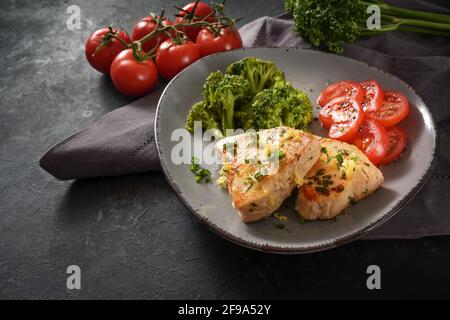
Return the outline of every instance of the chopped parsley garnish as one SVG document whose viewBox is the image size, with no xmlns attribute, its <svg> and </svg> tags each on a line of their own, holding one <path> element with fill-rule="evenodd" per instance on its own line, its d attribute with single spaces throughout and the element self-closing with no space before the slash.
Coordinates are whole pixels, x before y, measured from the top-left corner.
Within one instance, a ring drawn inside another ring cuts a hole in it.
<svg viewBox="0 0 450 320">
<path fill-rule="evenodd" d="M 282 214 L 278 212 L 275 212 L 274 215 L 275 218 L 280 221 L 287 221 L 288 219 L 288 217 L 287 216 Z"/>
<path fill-rule="evenodd" d="M 284 225 L 286 224 L 278 223 L 275 225 L 277 229 L 285 229 L 286 226 Z"/>
<path fill-rule="evenodd" d="M 265 176 L 268 174 L 265 171 L 261 170 L 257 172 L 254 176 L 255 179 L 259 181 L 260 180 Z"/>
<path fill-rule="evenodd" d="M 330 163 L 334 158 L 335 160 L 336 158 L 338 170 L 339 169 L 342 167 L 344 161 L 344 157 L 349 155 L 349 152 L 346 150 L 339 150 L 335 156 L 330 156 L 326 147 L 322 147 L 321 150 L 321 152 L 327 156 L 327 163 Z"/>
<path fill-rule="evenodd" d="M 200 167 L 198 158 L 194 157 L 191 158 L 191 162 L 190 171 L 194 173 L 195 173 L 201 169 L 201 167 Z"/>
<path fill-rule="evenodd" d="M 203 168 L 199 165 L 199 161 L 196 157 L 192 157 L 191 162 L 190 171 L 195 174 L 195 181 L 198 183 L 202 182 L 203 180 L 207 183 L 211 182 L 211 172 L 207 169 Z"/>
<path fill-rule="evenodd" d="M 355 205 L 357 202 L 356 198 L 354 197 L 349 197 L 349 204 L 351 205 Z"/>
<path fill-rule="evenodd" d="M 276 152 L 272 153 L 269 155 L 269 159 L 267 159 L 271 162 L 277 161 L 283 159 L 285 156 L 285 152 L 281 151 L 283 150 L 279 150 Z"/>
<path fill-rule="evenodd" d="M 331 190 L 337 193 L 340 193 L 344 191 L 344 186 L 341 184 L 333 188 L 331 188 Z"/>
<path fill-rule="evenodd" d="M 325 171 L 324 169 L 320 169 L 316 172 L 316 176 L 320 176 L 324 175 Z"/>
<path fill-rule="evenodd" d="M 327 156 L 327 162 L 331 161 L 330 160 L 330 157 L 328 153 L 328 151 L 326 147 L 321 147 L 321 152 Z"/>
<path fill-rule="evenodd" d="M 316 186 L 315 189 L 318 193 L 326 196 L 329 196 L 330 192 L 328 188 L 321 186 Z"/>
<path fill-rule="evenodd" d="M 342 168 L 343 160 L 344 162 L 343 154 L 341 153 L 337 153 L 335 157 L 338 164 L 338 170 L 341 166 Z"/>
<path fill-rule="evenodd" d="M 306 184 L 311 185 L 313 184 L 313 181 L 316 185 L 315 189 L 318 193 L 327 196 L 331 193 L 330 192 L 329 187 L 333 185 L 334 181 L 332 180 L 332 176 L 328 174 L 324 175 L 325 172 L 324 169 L 319 169 L 314 176 L 313 176 L 307 179 L 311 180 Z"/>
<path fill-rule="evenodd" d="M 248 192 L 252 187 L 254 183 L 254 179 L 250 176 L 246 178 L 245 177 L 244 183 L 247 187 L 245 191 L 246 192 Z"/>
</svg>

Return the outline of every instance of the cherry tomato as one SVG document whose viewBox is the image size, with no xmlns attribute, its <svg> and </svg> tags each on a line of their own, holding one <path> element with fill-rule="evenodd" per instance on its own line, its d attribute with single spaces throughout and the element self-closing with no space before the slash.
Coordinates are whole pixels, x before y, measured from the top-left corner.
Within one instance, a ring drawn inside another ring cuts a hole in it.
<svg viewBox="0 0 450 320">
<path fill-rule="evenodd" d="M 353 140 L 352 139 L 352 143 L 365 153 L 365 154 L 374 165 L 379 165 L 383 160 L 388 152 L 389 140 L 387 133 L 384 127 L 376 121 L 371 119 L 366 119 L 361 126 L 357 134 Z"/>
<path fill-rule="evenodd" d="M 191 41 L 187 40 L 180 44 L 175 43 L 173 39 L 168 39 L 161 44 L 157 51 L 156 60 L 156 64 L 160 73 L 165 79 L 170 80 L 177 74 L 186 67 L 194 62 L 200 58 L 200 52 L 197 45 Z"/>
<path fill-rule="evenodd" d="M 389 142 L 387 154 L 381 162 L 380 165 L 386 165 L 392 162 L 398 158 L 406 147 L 406 136 L 403 130 L 396 126 L 393 126 L 385 128 L 388 136 Z"/>
<path fill-rule="evenodd" d="M 325 88 L 321 93 L 316 102 L 322 107 L 332 100 L 339 97 L 345 96 L 351 98 L 355 100 L 359 103 L 362 103 L 364 96 L 364 91 L 358 82 L 351 81 L 341 81 L 332 84 Z"/>
<path fill-rule="evenodd" d="M 239 33 L 237 29 L 230 27 L 225 28 L 221 29 L 217 35 L 210 29 L 210 28 L 206 27 L 201 30 L 196 39 L 196 43 L 199 47 L 200 53 L 202 57 L 209 55 L 214 53 L 227 51 L 239 48 L 242 48 L 243 44 Z"/>
<path fill-rule="evenodd" d="M 137 97 L 142 96 L 150 92 L 154 87 L 158 78 L 158 71 L 152 59 L 148 59 L 144 61 L 138 61 L 134 59 L 132 49 L 128 49 L 118 54 L 111 65 L 111 77 L 114 85 L 118 91 L 128 96 Z"/>
<path fill-rule="evenodd" d="M 360 104 L 355 100 L 350 100 L 346 97 L 340 97 L 331 101 L 322 108 L 319 116 L 321 121 L 325 128 L 329 128 L 329 137 L 338 140 L 348 142 L 356 135 L 360 126 L 364 120 L 364 113 Z"/>
<path fill-rule="evenodd" d="M 131 37 L 132 41 L 136 41 L 142 38 L 153 31 L 156 27 L 158 17 L 149 16 L 142 19 L 133 26 Z M 166 34 L 162 33 L 157 36 L 151 39 L 144 43 L 143 48 L 144 52 L 148 52 L 156 46 L 164 41 L 170 37 Z M 162 26 L 173 25 L 173 22 L 166 18 L 161 21 Z"/>
<path fill-rule="evenodd" d="M 368 80 L 360 83 L 360 84 L 364 91 L 364 96 L 362 104 L 361 102 L 363 108 L 365 112 L 369 112 L 378 110 L 382 104 L 384 98 L 384 94 L 382 88 L 378 82 L 374 80 Z"/>
<path fill-rule="evenodd" d="M 195 22 L 204 20 L 211 23 L 216 22 L 217 20 L 214 9 L 209 5 L 203 2 L 199 1 L 197 4 L 196 9 L 195 6 L 196 2 L 192 2 L 183 7 L 179 12 L 176 19 L 176 24 L 182 23 Z M 199 26 L 197 27 L 188 27 L 180 28 L 180 31 L 184 32 L 188 36 L 190 40 L 195 42 L 198 34 L 203 27 Z M 193 11 L 195 7 L 195 12 Z"/>
<path fill-rule="evenodd" d="M 92 33 L 88 39 L 85 46 L 85 54 L 88 61 L 91 66 L 98 71 L 109 75 L 112 62 L 117 55 L 122 51 L 127 48 L 118 40 L 114 38 L 111 38 L 110 42 L 96 52 L 97 48 L 104 39 L 110 28 L 102 28 Z M 129 37 L 125 31 L 116 29 L 113 29 L 114 32 L 118 32 L 115 35 L 127 43 L 131 42 Z"/>
<path fill-rule="evenodd" d="M 367 115 L 372 118 L 378 121 L 381 125 L 386 126 L 391 126 L 396 124 L 400 122 L 406 118 L 409 113 L 409 108 L 410 110 L 408 99 L 401 92 L 388 90 L 384 92 L 384 98 L 383 102 L 381 106 L 376 112 L 371 112 Z"/>
</svg>

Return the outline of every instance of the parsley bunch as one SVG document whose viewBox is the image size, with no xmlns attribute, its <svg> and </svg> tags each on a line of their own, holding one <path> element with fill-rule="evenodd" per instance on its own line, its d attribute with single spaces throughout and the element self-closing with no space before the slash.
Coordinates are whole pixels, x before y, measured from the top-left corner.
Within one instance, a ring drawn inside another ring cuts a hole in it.
<svg viewBox="0 0 450 320">
<path fill-rule="evenodd" d="M 381 0 L 289 0 L 285 0 L 285 9 L 294 16 L 295 30 L 310 41 L 315 46 L 323 46 L 331 52 L 342 53 L 344 43 L 352 43 L 364 36 L 373 35 L 391 31 L 398 30 L 435 35 L 450 36 L 450 16 L 441 14 L 406 9 L 390 5 Z M 372 5 L 376 5 L 380 8 L 381 18 L 381 27 L 377 29 L 367 29 L 367 20 L 371 13 L 367 13 L 367 8 Z"/>
</svg>

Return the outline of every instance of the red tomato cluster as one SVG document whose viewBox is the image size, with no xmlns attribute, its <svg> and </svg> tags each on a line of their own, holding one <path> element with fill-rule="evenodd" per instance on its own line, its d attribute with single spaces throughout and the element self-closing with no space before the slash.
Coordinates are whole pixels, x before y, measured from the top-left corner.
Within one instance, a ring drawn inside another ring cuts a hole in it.
<svg viewBox="0 0 450 320">
<path fill-rule="evenodd" d="M 91 34 L 86 43 L 85 49 L 86 57 L 91 66 L 100 72 L 111 75 L 112 81 L 117 90 L 128 96 L 140 97 L 148 93 L 155 87 L 160 74 L 164 79 L 169 80 L 190 64 L 205 56 L 215 53 L 241 48 L 243 44 L 239 33 L 234 25 L 223 25 L 212 6 L 200 1 L 196 1 L 187 4 L 179 11 L 174 22 L 165 17 L 161 18 L 154 16 L 145 17 L 136 23 L 132 30 L 131 39 L 124 30 L 106 28 L 100 29 Z M 145 41 L 141 41 L 144 37 L 153 32 L 157 27 L 166 29 Z M 141 51 L 137 58 L 135 44 L 139 44 Z M 203 22 L 210 23 L 205 26 Z"/>
<path fill-rule="evenodd" d="M 383 90 L 379 83 L 373 79 L 359 83 L 354 81 L 341 81 L 330 85 L 322 91 L 317 101 L 321 108 L 319 117 L 323 127 L 329 130 L 329 137 L 335 139 L 353 144 L 363 151 L 374 165 L 386 165 L 397 159 L 403 151 L 406 145 L 406 137 L 404 131 L 396 125 L 405 119 L 409 112 L 409 101 L 401 92 L 390 90 Z"/>
</svg>

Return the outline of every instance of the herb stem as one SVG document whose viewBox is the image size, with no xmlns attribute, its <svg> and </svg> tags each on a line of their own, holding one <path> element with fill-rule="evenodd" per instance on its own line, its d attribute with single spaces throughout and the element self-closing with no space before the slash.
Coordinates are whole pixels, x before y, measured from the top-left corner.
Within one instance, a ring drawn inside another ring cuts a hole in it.
<svg viewBox="0 0 450 320">
<path fill-rule="evenodd" d="M 427 12 L 402 8 L 387 4 L 383 2 L 374 0 L 369 0 L 367 1 L 362 1 L 364 4 L 369 5 L 375 4 L 379 6 L 383 13 L 394 15 L 400 18 L 415 19 L 431 21 L 445 23 L 450 23 L 450 15 L 441 14 L 437 13 Z"/>
</svg>

